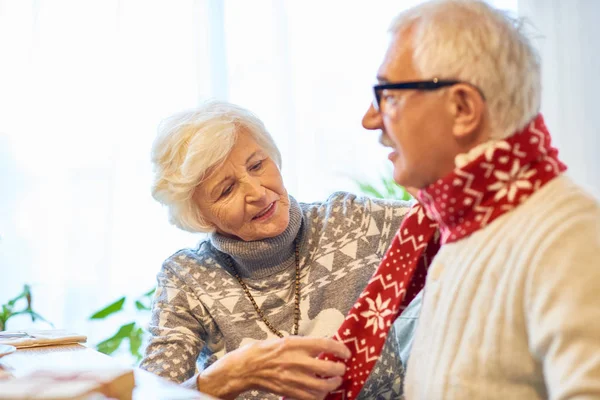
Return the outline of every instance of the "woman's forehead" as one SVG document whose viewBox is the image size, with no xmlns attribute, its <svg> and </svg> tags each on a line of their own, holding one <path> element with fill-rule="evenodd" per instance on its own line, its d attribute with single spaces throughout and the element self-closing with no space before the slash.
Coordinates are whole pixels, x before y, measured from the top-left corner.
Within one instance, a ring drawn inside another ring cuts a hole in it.
<svg viewBox="0 0 600 400">
<path fill-rule="evenodd" d="M 254 154 L 258 152 L 263 152 L 264 154 L 264 149 L 260 146 L 250 134 L 241 133 L 237 135 L 237 138 L 235 143 L 226 159 L 226 161 L 232 162 L 236 164 L 244 164 L 251 159 Z"/>
<path fill-rule="evenodd" d="M 266 151 L 249 135 L 239 135 L 231 151 L 223 161 L 209 168 L 204 178 L 199 184 L 211 187 L 220 183 L 223 179 L 233 175 L 235 169 L 244 167 L 256 158 L 266 156 Z"/>
</svg>

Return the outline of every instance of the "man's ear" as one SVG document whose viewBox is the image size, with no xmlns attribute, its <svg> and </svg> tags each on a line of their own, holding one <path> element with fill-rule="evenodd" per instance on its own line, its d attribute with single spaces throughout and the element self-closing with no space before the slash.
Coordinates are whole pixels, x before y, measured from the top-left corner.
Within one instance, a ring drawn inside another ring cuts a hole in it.
<svg viewBox="0 0 600 400">
<path fill-rule="evenodd" d="M 480 132 L 484 122 L 485 112 L 485 101 L 479 91 L 473 86 L 466 84 L 458 84 L 448 88 L 448 96 L 450 111 L 454 120 L 453 129 L 453 134 L 458 141 L 464 142 L 477 141 Z"/>
</svg>

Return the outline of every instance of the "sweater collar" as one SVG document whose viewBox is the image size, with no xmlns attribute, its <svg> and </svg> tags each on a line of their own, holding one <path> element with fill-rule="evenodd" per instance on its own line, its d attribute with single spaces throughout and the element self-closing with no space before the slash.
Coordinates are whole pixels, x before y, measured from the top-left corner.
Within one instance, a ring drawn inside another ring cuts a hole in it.
<svg viewBox="0 0 600 400">
<path fill-rule="evenodd" d="M 209 239 L 210 243 L 218 252 L 218 256 L 229 268 L 232 258 L 235 263 L 234 267 L 241 277 L 247 278 L 258 279 L 266 277 L 282 271 L 295 264 L 295 239 L 299 234 L 302 223 L 302 213 L 299 204 L 293 197 L 289 196 L 290 202 L 290 215 L 288 227 L 280 235 L 270 238 L 254 241 L 244 241 L 225 236 L 215 232 L 210 234 Z"/>
</svg>

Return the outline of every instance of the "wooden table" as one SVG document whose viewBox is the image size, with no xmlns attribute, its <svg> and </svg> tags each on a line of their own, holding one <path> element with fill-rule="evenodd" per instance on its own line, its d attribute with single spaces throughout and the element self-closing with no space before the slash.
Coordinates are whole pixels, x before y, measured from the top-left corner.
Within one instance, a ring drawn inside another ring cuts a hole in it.
<svg viewBox="0 0 600 400">
<path fill-rule="evenodd" d="M 114 367 L 123 365 L 114 359 L 97 351 L 78 344 L 54 346 L 20 349 L 9 355 L 0 358 L 0 366 L 6 369 L 16 377 L 22 376 L 37 369 L 50 369 L 58 367 L 71 368 Z M 133 396 L 133 400 L 214 400 L 214 398 L 182 387 L 138 368 L 134 368 L 136 385 Z"/>
</svg>

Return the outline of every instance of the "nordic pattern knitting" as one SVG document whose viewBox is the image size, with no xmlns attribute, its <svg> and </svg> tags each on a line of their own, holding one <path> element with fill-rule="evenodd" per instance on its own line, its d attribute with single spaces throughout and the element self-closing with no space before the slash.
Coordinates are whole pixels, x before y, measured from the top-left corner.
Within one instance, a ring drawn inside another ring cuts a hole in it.
<svg viewBox="0 0 600 400">
<path fill-rule="evenodd" d="M 196 359 L 198 369 L 204 369 L 226 353 L 255 340 L 262 340 L 275 337 L 262 322 L 240 286 L 221 261 L 223 256 L 215 247 L 220 241 L 209 239 L 201 242 L 197 248 L 181 250 L 167 259 L 157 277 L 158 283 L 152 318 L 149 328 L 152 336 L 141 364 L 142 368 L 176 382 L 182 382 L 196 373 Z M 300 257 L 302 294 L 300 307 L 301 313 L 299 334 L 303 336 L 329 336 L 333 335 L 380 262 L 404 216 L 410 208 L 411 203 L 367 198 L 339 192 L 332 195 L 327 201 L 300 205 L 291 198 L 291 214 L 297 211 L 301 215 L 297 236 L 300 241 Z M 267 256 L 264 261 L 269 274 L 262 273 L 259 277 L 245 276 L 244 280 L 256 301 L 274 326 L 285 334 L 290 333 L 293 323 L 294 289 L 294 262 L 293 245 L 289 247 L 289 256 L 283 258 L 281 248 L 287 249 L 286 241 L 280 242 L 276 265 L 270 265 L 272 250 L 269 245 L 262 247 Z M 363 390 L 364 398 L 400 398 L 404 370 L 398 355 L 400 351 L 392 333 L 380 358 Z M 240 399 L 277 399 L 275 395 L 254 391 L 241 394 Z M 233 255 L 237 263 L 244 263 L 244 243 L 240 243 L 240 250 Z M 235 253 L 237 249 L 228 247 L 228 251 Z"/>
</svg>

